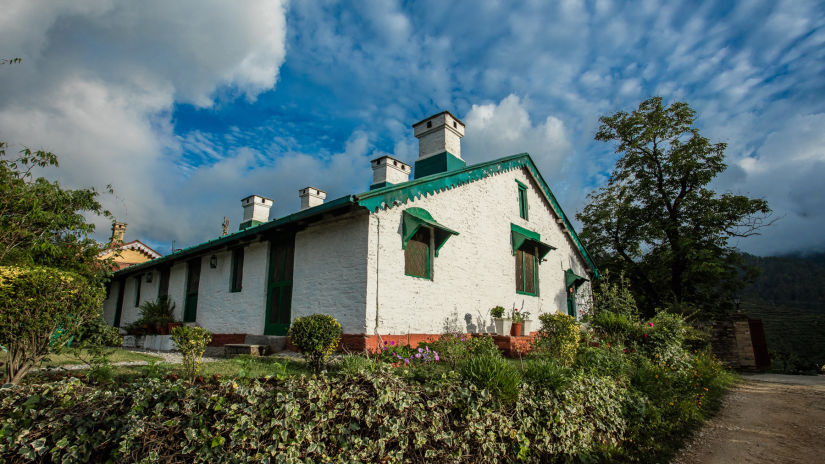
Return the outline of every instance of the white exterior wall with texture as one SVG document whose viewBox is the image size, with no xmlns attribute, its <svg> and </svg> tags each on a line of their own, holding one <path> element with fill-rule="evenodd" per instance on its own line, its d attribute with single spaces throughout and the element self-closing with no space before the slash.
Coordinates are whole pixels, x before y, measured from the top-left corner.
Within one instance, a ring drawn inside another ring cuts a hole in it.
<svg viewBox="0 0 825 464">
<path fill-rule="evenodd" d="M 493 331 L 489 308 L 498 305 L 530 312 L 534 321 L 540 313 L 567 312 L 564 271 L 571 267 L 578 275 L 586 276 L 586 266 L 569 235 L 556 221 L 552 208 L 527 170 L 522 168 L 493 175 L 471 183 L 376 212 L 370 216 L 369 234 L 367 302 L 367 322 L 370 334 L 441 333 L 448 331 L 474 332 Z M 419 206 L 431 213 L 436 221 L 460 233 L 450 238 L 432 262 L 432 281 L 405 275 L 401 233 L 403 209 Z M 515 287 L 515 261 L 511 245 L 511 223 L 539 233 L 542 241 L 557 248 L 549 253 L 539 267 L 539 296 L 517 294 Z M 529 221 L 519 217 L 518 187 L 517 179 L 528 186 Z M 585 283 L 578 292 L 582 308 L 589 300 L 589 283 Z"/>
<path fill-rule="evenodd" d="M 292 319 L 315 313 L 329 314 L 336 318 L 341 324 L 344 333 L 366 333 L 367 328 L 365 319 L 367 276 L 368 220 L 366 211 L 340 219 L 314 224 L 296 234 L 295 245 L 292 303 Z"/>
</svg>

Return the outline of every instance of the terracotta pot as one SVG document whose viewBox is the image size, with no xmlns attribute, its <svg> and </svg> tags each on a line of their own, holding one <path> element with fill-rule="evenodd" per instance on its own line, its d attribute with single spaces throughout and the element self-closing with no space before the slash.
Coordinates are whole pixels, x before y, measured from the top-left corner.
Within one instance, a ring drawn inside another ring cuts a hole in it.
<svg viewBox="0 0 825 464">
<path fill-rule="evenodd" d="M 510 336 L 521 336 L 523 325 L 523 323 L 519 322 L 520 323 L 513 322 L 511 326 Z"/>
<path fill-rule="evenodd" d="M 156 330 L 159 335 L 166 335 L 168 334 L 167 325 L 165 324 L 158 323 L 154 326 Z"/>
</svg>

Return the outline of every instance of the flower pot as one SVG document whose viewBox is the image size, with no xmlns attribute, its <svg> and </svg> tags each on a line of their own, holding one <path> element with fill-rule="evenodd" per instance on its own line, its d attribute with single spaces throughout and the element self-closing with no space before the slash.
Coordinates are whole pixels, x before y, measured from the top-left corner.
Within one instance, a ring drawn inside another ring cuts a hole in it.
<svg viewBox="0 0 825 464">
<path fill-rule="evenodd" d="M 160 335 L 166 335 L 168 334 L 167 325 L 163 323 L 156 323 L 155 325 L 156 333 Z"/>
<path fill-rule="evenodd" d="M 171 334 L 171 332 L 174 328 L 181 327 L 183 323 L 179 322 L 171 322 L 167 324 L 168 329 L 168 333 Z"/>
<path fill-rule="evenodd" d="M 509 335 L 511 330 L 511 324 L 512 320 L 509 318 L 494 318 L 494 322 L 496 330 L 496 335 Z"/>
<path fill-rule="evenodd" d="M 534 321 L 533 320 L 525 319 L 523 322 L 522 335 L 527 336 L 534 330 L 533 326 Z"/>
<path fill-rule="evenodd" d="M 521 336 L 523 326 L 522 322 L 515 323 L 517 322 L 513 322 L 511 326 L 510 336 Z"/>
</svg>

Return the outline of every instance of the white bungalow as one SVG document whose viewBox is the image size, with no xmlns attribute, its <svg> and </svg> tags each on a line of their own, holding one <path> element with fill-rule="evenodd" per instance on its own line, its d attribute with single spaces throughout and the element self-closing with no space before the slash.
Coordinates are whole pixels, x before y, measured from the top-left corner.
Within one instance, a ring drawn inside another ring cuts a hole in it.
<svg viewBox="0 0 825 464">
<path fill-rule="evenodd" d="M 449 331 L 467 332 L 493 332 L 490 308 L 498 305 L 531 313 L 532 320 L 542 313 L 562 312 L 580 316 L 591 305 L 590 280 L 599 274 L 560 205 L 528 154 L 522 153 L 467 167 L 461 156 L 460 140 L 464 133 L 464 124 L 449 112 L 442 112 L 412 125 L 420 146 L 412 181 L 410 166 L 386 155 L 371 162 L 374 175 L 371 190 L 325 202 L 325 192 L 310 186 L 300 191 L 301 210 L 287 216 L 268 220 L 272 200 L 255 194 L 242 200 L 244 221 L 237 232 L 116 272 L 104 309 L 105 320 L 118 327 L 138 319 L 140 303 L 166 294 L 177 303 L 177 317 L 186 322 L 201 325 L 214 333 L 213 344 L 242 343 L 257 335 L 285 335 L 292 320 L 305 314 L 323 313 L 332 315 L 342 323 L 345 343 L 353 348 L 376 347 L 379 340 L 400 339 L 413 342 Z"/>
</svg>

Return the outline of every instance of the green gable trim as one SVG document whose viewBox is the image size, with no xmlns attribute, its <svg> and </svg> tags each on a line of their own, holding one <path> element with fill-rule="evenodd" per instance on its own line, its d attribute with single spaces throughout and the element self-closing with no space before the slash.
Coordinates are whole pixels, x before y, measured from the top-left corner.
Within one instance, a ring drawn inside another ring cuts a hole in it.
<svg viewBox="0 0 825 464">
<path fill-rule="evenodd" d="M 248 228 L 257 226 L 263 224 L 263 222 L 255 220 L 247 220 L 249 221 L 242 222 L 239 227 L 239 230 L 244 230 Z"/>
<path fill-rule="evenodd" d="M 543 259 L 549 251 L 557 248 L 540 241 L 540 234 L 521 227 L 511 223 L 511 234 L 512 252 L 514 256 L 517 250 L 521 249 L 523 247 L 538 247 L 538 258 Z"/>
<path fill-rule="evenodd" d="M 577 275 L 571 270 L 573 269 L 569 269 L 565 271 L 565 276 L 566 288 L 574 287 L 576 289 L 589 279 Z"/>
<path fill-rule="evenodd" d="M 372 212 L 399 204 L 404 204 L 413 199 L 434 194 L 443 190 L 457 187 L 463 184 L 486 178 L 491 175 L 519 168 L 524 167 L 530 172 L 570 235 L 579 252 L 597 279 L 599 274 L 594 262 L 582 244 L 572 225 L 547 184 L 536 167 L 529 154 L 521 153 L 455 170 L 418 178 L 408 182 L 369 191 L 356 196 L 357 203 Z"/>
<path fill-rule="evenodd" d="M 434 232 L 435 256 L 437 257 L 440 249 L 452 235 L 459 235 L 459 233 L 442 225 L 435 221 L 429 212 L 422 208 L 412 207 L 405 210 L 403 216 L 402 245 L 402 249 L 406 249 L 407 244 L 421 226 L 427 226 L 432 227 Z"/>
<path fill-rule="evenodd" d="M 466 167 L 466 162 L 446 151 L 439 154 L 431 156 L 415 162 L 415 179 L 464 168 Z"/>
</svg>

